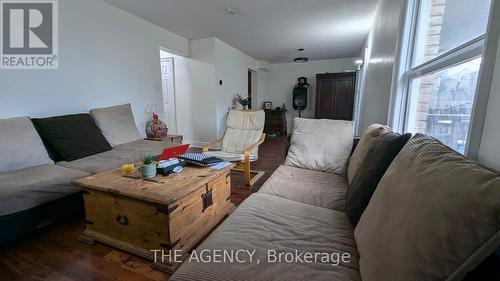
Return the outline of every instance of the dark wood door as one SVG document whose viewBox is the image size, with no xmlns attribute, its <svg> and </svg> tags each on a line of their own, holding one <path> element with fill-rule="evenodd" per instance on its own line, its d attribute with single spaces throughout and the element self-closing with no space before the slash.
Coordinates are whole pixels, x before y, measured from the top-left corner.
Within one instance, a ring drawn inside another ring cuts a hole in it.
<svg viewBox="0 0 500 281">
<path fill-rule="evenodd" d="M 249 69 L 248 71 L 248 98 L 250 102 L 248 106 L 248 109 L 252 109 L 252 73 Z"/>
<path fill-rule="evenodd" d="M 324 74 L 318 74 L 316 83 L 317 85 L 315 113 L 315 118 L 318 119 L 353 120 L 354 101 L 356 80 L 356 73 L 350 73 Z"/>
</svg>

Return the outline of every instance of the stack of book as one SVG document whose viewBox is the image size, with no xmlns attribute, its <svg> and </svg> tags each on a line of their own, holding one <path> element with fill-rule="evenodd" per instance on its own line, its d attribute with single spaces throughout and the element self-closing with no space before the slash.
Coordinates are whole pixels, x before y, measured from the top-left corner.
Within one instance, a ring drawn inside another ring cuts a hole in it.
<svg viewBox="0 0 500 281">
<path fill-rule="evenodd" d="M 215 157 L 202 153 L 188 153 L 178 156 L 179 159 L 185 160 L 188 165 L 190 165 L 202 167 L 210 167 L 214 169 L 222 169 L 230 165 L 230 162 L 225 161 L 222 159 Z"/>
</svg>

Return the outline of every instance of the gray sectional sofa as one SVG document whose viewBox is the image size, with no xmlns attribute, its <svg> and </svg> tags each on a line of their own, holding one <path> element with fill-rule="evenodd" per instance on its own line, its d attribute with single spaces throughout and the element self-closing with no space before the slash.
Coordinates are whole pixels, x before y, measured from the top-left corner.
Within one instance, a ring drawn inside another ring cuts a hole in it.
<svg viewBox="0 0 500 281">
<path fill-rule="evenodd" d="M 54 162 L 50 157 L 30 118 L 24 117 L 5 119 L 0 119 L 0 227 L 0 244 L 11 241 L 28 232 L 82 213 L 83 211 L 81 193 L 81 189 L 71 184 L 72 180 L 119 167 L 126 162 L 138 162 L 145 154 L 158 155 L 167 147 L 174 146 L 174 144 L 160 141 L 150 141 L 142 139 L 136 128 L 130 104 L 113 107 L 92 110 L 91 114 L 106 138 L 112 146 L 111 150 L 69 162 L 62 161 Z"/>
<path fill-rule="evenodd" d="M 341 167 L 336 164 L 326 167 L 333 146 L 324 143 L 336 141 L 336 134 L 343 140 L 351 136 L 342 129 L 311 123 L 307 129 L 297 129 L 297 119 L 286 164 L 279 167 L 259 191 L 248 198 L 196 249 L 171 278 L 175 281 L 210 280 L 345 280 L 356 281 L 389 280 L 394 281 L 471 280 L 499 280 L 499 253 L 494 250 L 500 246 L 500 175 L 460 155 L 434 139 L 423 135 L 416 135 L 406 144 L 392 162 L 380 181 L 357 225 L 352 224 L 346 212 L 346 198 L 355 173 L 363 173 L 361 163 L 371 159 L 364 159 L 375 140 L 387 131 L 386 127 L 376 125 L 365 132 L 347 164 Z M 297 150 L 318 149 L 326 162 L 303 161 L 299 158 L 291 159 L 290 154 L 297 154 Z M 341 172 L 335 173 L 316 170 L 300 165 L 321 167 L 325 170 L 334 167 Z M 231 254 L 243 250 L 254 255 L 242 253 L 239 259 L 230 259 Z M 326 254 L 331 258 L 304 260 L 305 255 L 322 257 Z M 306 140 L 311 134 L 322 142 Z M 343 155 L 348 147 L 343 147 Z"/>
</svg>

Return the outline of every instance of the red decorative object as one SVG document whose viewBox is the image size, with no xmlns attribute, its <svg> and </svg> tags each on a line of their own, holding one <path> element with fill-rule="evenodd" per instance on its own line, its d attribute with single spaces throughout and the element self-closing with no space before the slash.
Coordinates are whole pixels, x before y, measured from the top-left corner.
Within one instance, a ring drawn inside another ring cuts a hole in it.
<svg viewBox="0 0 500 281">
<path fill-rule="evenodd" d="M 168 131 L 167 125 L 162 121 L 161 121 L 156 113 L 152 113 L 152 119 L 146 123 L 146 132 L 148 137 L 151 138 L 158 138 L 163 137 L 167 135 Z"/>
</svg>

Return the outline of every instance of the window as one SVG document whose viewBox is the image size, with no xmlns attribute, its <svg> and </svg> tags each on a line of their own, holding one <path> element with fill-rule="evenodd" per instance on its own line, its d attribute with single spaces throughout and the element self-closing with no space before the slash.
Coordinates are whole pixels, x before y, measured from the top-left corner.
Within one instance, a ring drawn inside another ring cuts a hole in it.
<svg viewBox="0 0 500 281">
<path fill-rule="evenodd" d="M 408 132 L 429 134 L 461 153 L 465 153 L 467 148 L 468 136 L 480 67 L 485 35 L 488 22 L 491 0 L 415 0 L 412 12 L 411 28 L 407 50 L 402 55 L 409 58 L 404 64 L 403 82 L 402 115 L 403 129 Z"/>
</svg>

